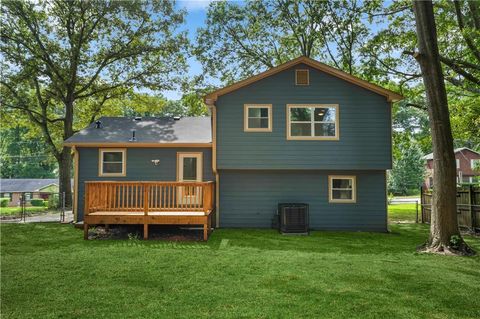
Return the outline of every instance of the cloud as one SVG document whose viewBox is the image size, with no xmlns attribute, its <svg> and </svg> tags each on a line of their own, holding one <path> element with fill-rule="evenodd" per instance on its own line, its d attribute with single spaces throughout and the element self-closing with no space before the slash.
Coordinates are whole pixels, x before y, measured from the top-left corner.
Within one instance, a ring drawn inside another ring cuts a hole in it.
<svg viewBox="0 0 480 319">
<path fill-rule="evenodd" d="M 189 11 L 204 10 L 206 10 L 210 3 L 214 1 L 215 0 L 180 0 L 178 3 L 180 7 L 184 7 L 185 8 Z"/>
</svg>

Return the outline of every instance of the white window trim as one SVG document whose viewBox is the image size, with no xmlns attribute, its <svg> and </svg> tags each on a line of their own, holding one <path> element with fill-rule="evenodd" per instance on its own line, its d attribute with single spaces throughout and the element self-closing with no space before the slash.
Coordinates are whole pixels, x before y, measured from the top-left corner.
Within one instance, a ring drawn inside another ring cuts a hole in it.
<svg viewBox="0 0 480 319">
<path fill-rule="evenodd" d="M 295 85 L 298 86 L 306 86 L 310 85 L 309 76 L 309 69 L 296 69 L 295 72 Z M 300 71 L 306 71 L 307 75 L 307 83 L 305 84 L 299 84 L 298 81 L 298 72 Z"/>
<path fill-rule="evenodd" d="M 244 104 L 244 132 L 272 132 L 272 121 L 273 115 L 272 108 L 272 104 Z M 252 128 L 248 127 L 249 113 L 249 109 L 253 109 L 255 108 L 267 108 L 268 110 L 268 127 L 266 128 Z"/>
<path fill-rule="evenodd" d="M 329 199 L 329 203 L 356 203 L 357 197 L 356 192 L 357 194 L 357 189 L 356 176 L 338 175 L 329 175 L 328 178 L 328 187 Z M 334 190 L 332 186 L 334 178 L 335 179 L 351 179 L 352 181 L 352 199 L 334 199 L 333 196 L 333 190 Z"/>
<path fill-rule="evenodd" d="M 126 149 L 124 148 L 100 148 L 99 151 L 99 176 L 102 177 L 122 177 L 126 176 L 126 160 L 127 162 L 126 153 Z M 103 154 L 107 152 L 118 152 L 122 153 L 122 172 L 120 173 L 104 173 L 103 170 Z"/>
<path fill-rule="evenodd" d="M 459 169 L 460 167 L 460 159 L 456 159 L 456 169 Z"/>
<path fill-rule="evenodd" d="M 287 120 L 286 119 L 287 127 L 287 140 L 324 140 L 339 141 L 339 104 L 287 104 L 286 110 L 286 114 Z M 314 112 L 311 112 L 311 117 L 310 121 L 291 121 L 291 116 L 290 109 L 293 108 L 335 108 L 335 136 L 314 136 L 314 123 L 334 123 L 331 121 L 314 121 Z M 311 123 L 311 136 L 291 136 L 291 123 Z"/>
</svg>

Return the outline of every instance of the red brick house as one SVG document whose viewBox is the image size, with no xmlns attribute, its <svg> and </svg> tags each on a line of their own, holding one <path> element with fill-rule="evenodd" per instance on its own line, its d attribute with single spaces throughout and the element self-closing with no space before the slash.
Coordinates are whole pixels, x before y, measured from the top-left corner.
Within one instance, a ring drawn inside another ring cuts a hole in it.
<svg viewBox="0 0 480 319">
<path fill-rule="evenodd" d="M 457 183 L 480 183 L 480 153 L 465 147 L 461 148 L 454 149 L 456 161 L 457 175 Z M 423 157 L 424 160 L 426 160 L 426 172 L 427 172 L 424 184 L 424 187 L 431 188 L 433 184 L 433 152 Z"/>
</svg>

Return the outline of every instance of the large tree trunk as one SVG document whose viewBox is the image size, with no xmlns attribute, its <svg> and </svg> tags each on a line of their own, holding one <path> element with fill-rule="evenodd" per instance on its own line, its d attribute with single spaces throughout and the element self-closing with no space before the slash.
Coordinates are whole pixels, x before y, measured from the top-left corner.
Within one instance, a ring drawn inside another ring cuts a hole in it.
<svg viewBox="0 0 480 319">
<path fill-rule="evenodd" d="M 69 147 L 64 147 L 59 160 L 58 159 L 59 173 L 59 192 L 65 194 L 65 204 L 67 208 L 72 208 L 72 187 L 71 178 L 72 156 Z"/>
<path fill-rule="evenodd" d="M 432 1 L 414 1 L 413 6 L 415 15 L 418 44 L 418 52 L 415 56 L 421 68 L 426 94 L 433 149 L 433 169 L 434 173 L 433 180 L 434 188 L 433 192 L 430 234 L 428 241 L 423 248 L 427 251 L 467 254 L 472 252 L 462 239 L 459 231 L 456 210 L 456 167 L 446 90 L 439 55 L 435 22 Z M 457 236 L 458 242 L 452 244 L 452 236 Z"/>
</svg>

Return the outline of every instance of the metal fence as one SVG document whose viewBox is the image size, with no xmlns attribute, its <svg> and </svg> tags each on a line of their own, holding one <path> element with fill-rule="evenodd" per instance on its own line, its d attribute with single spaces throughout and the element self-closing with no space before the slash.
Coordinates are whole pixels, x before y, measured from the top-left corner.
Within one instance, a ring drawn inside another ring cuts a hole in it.
<svg viewBox="0 0 480 319">
<path fill-rule="evenodd" d="M 457 196 L 456 194 L 458 223 L 460 227 L 468 228 L 474 231 L 476 230 L 480 230 L 480 187 L 472 185 L 457 187 Z M 431 219 L 432 203 L 432 196 L 433 194 L 431 189 L 427 189 L 421 188 L 421 219 L 422 223 L 430 223 Z"/>
<path fill-rule="evenodd" d="M 13 194 L 9 197 L 9 201 L 3 200 L 0 209 L 0 218 L 4 223 L 9 221 L 16 222 L 21 221 L 25 222 L 29 221 L 42 222 L 52 222 L 56 221 L 61 222 L 68 222 L 67 213 L 68 211 L 65 205 L 65 193 L 51 192 L 24 192 L 22 193 L 15 193 L 15 197 Z"/>
</svg>

